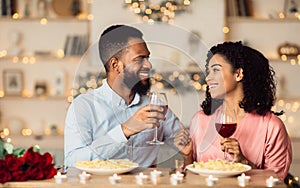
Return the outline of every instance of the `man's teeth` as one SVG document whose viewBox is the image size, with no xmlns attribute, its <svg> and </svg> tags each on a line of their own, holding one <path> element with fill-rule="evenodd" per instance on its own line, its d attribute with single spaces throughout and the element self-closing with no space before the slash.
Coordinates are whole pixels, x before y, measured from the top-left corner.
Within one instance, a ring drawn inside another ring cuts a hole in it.
<svg viewBox="0 0 300 188">
<path fill-rule="evenodd" d="M 149 76 L 149 73 L 140 73 L 140 76 L 147 77 Z"/>
<path fill-rule="evenodd" d="M 210 85 L 209 88 L 210 89 L 216 88 L 217 86 L 215 83 L 214 85 Z"/>
</svg>

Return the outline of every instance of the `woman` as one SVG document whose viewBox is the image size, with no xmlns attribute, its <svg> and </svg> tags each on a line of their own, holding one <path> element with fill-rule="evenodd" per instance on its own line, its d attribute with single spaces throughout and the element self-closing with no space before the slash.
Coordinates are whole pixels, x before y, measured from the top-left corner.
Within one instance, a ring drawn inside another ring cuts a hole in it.
<svg viewBox="0 0 300 188">
<path fill-rule="evenodd" d="M 227 159 L 249 165 L 253 168 L 274 170 L 283 181 L 288 172 L 292 158 L 292 152 L 290 140 L 283 122 L 271 111 L 271 107 L 274 105 L 276 89 L 274 78 L 275 73 L 269 65 L 268 60 L 258 51 L 244 45 L 240 42 L 226 42 L 211 48 L 207 56 L 206 67 L 206 79 L 207 85 L 206 98 L 201 105 L 202 109 L 193 116 L 190 127 L 190 132 L 184 129 L 176 136 L 174 142 L 184 156 L 185 164 L 189 164 L 195 161 L 206 161 L 209 159 L 224 159 L 224 152 Z M 236 130 L 230 138 L 222 138 L 216 130 L 215 125 L 217 112 L 226 106 L 226 111 L 236 111 L 237 126 Z"/>
</svg>

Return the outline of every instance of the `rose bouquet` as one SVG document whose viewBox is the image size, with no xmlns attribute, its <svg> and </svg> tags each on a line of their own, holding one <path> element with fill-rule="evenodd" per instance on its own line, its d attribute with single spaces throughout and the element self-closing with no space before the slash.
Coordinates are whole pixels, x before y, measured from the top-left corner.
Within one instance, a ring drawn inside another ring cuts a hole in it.
<svg viewBox="0 0 300 188">
<path fill-rule="evenodd" d="M 0 139 L 0 183 L 4 183 L 10 181 L 20 181 L 33 180 L 48 179 L 53 177 L 57 172 L 55 168 L 53 163 L 53 159 L 51 154 L 47 152 L 41 155 L 38 147 L 31 147 L 27 150 L 20 148 L 14 149 L 10 143 L 5 143 Z"/>
</svg>

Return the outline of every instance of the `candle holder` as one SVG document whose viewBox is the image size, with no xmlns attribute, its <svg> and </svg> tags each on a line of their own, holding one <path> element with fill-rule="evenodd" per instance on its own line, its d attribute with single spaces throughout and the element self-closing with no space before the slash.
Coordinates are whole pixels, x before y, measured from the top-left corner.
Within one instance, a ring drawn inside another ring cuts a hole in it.
<svg viewBox="0 0 300 188">
<path fill-rule="evenodd" d="M 213 186 L 214 185 L 217 180 L 218 182 L 218 178 L 214 177 L 211 175 L 210 175 L 205 179 L 206 181 L 206 185 L 209 186 Z"/>
<path fill-rule="evenodd" d="M 149 176 L 145 175 L 141 172 L 142 173 L 138 173 L 140 174 L 135 176 L 136 180 L 136 183 L 139 185 L 143 185 L 144 183 L 144 179 L 145 181 L 148 177 Z"/>
<path fill-rule="evenodd" d="M 276 185 L 276 183 L 280 180 L 277 178 L 272 177 L 274 176 L 269 176 L 271 177 L 267 178 L 265 182 L 266 182 L 266 186 L 269 187 L 274 187 L 272 186 Z"/>
<path fill-rule="evenodd" d="M 58 173 L 54 176 L 55 181 L 57 184 L 61 184 L 63 180 L 67 178 L 67 176 L 66 175 L 62 175 L 60 172 L 56 172 Z"/>
<path fill-rule="evenodd" d="M 112 174 L 114 175 L 109 177 L 109 181 L 112 185 L 113 184 L 119 183 L 119 182 L 121 179 L 121 177 L 116 174 Z"/>
<path fill-rule="evenodd" d="M 243 172 L 240 177 L 239 175 L 237 178 L 239 186 L 244 187 L 249 184 L 249 182 L 251 178 L 250 176 L 246 176 Z"/>
<path fill-rule="evenodd" d="M 80 183 L 86 183 L 86 179 L 87 181 L 89 179 L 91 175 L 87 173 L 84 171 L 80 174 L 79 175 Z"/>
</svg>

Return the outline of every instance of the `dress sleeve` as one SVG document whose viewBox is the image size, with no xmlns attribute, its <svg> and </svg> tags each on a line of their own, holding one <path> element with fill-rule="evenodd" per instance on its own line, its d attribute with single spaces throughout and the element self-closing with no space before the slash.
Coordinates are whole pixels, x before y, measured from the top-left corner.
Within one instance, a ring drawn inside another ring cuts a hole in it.
<svg viewBox="0 0 300 188">
<path fill-rule="evenodd" d="M 265 143 L 264 164 L 264 169 L 269 169 L 274 171 L 279 177 L 282 181 L 285 178 L 289 170 L 290 165 L 292 160 L 292 151 L 291 142 L 288 134 L 285 127 L 284 123 L 276 116 L 272 114 L 270 119 L 269 121 Z"/>
</svg>

